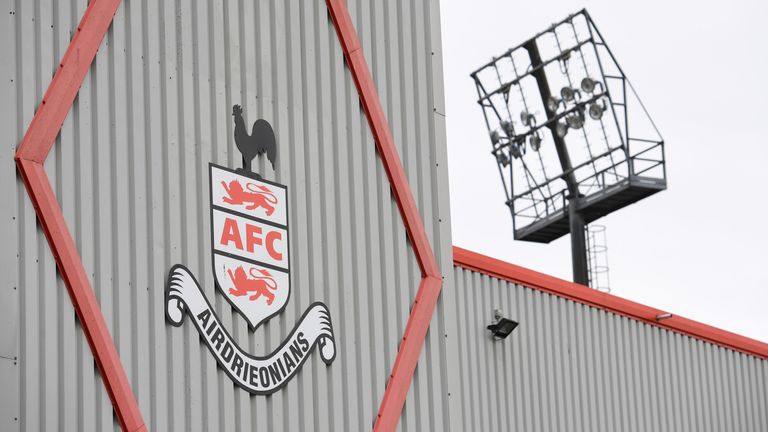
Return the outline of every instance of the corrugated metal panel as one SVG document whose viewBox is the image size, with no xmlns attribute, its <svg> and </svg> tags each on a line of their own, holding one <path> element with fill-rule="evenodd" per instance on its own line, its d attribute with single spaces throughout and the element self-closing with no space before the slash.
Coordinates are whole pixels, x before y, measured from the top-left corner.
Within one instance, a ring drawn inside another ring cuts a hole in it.
<svg viewBox="0 0 768 432">
<path fill-rule="evenodd" d="M 323 1 L 179 1 L 169 2 L 123 2 L 65 123 L 46 167 L 150 430 L 365 430 L 371 428 L 420 277 L 401 220 Z M 35 221 L 35 213 L 13 166 L 12 157 L 86 6 L 86 0 L 47 1 L 9 1 L 2 41 L 2 124 L 6 131 L 0 156 L 0 189 L 7 202 L 1 207 L 3 325 L 0 358 L 0 378 L 4 387 L 1 430 L 105 430 L 117 428 L 109 401 L 43 235 Z M 237 340 L 251 352 L 266 353 L 279 343 L 311 301 L 322 300 L 329 304 L 337 333 L 337 360 L 327 369 L 316 354 L 285 389 L 269 397 L 247 395 L 219 369 L 189 324 L 178 329 L 165 325 L 163 295 L 165 277 L 172 263 L 186 263 L 212 296 L 207 163 L 236 166 L 231 105 L 242 103 L 248 122 L 262 116 L 273 123 L 280 147 L 275 174 L 261 162 L 254 168 L 289 187 L 294 297 L 282 315 L 253 332 L 217 293 L 215 307 Z M 348 2 L 427 230 L 444 273 L 450 275 L 452 264 L 448 203 L 438 5 L 434 2 Z M 444 312 L 454 308 L 452 296 L 444 296 L 438 306 L 402 417 L 401 430 L 447 430 L 459 411 L 451 409 L 452 343 L 443 343 L 456 324 Z"/>
<path fill-rule="evenodd" d="M 457 267 L 454 271 L 456 303 L 460 305 L 458 319 L 463 430 L 504 431 L 764 431 L 768 430 L 768 361 L 737 352 L 550 294 Z M 494 341 L 485 327 L 493 321 L 494 309 L 501 309 L 505 316 L 521 324 L 505 341 Z"/>
</svg>

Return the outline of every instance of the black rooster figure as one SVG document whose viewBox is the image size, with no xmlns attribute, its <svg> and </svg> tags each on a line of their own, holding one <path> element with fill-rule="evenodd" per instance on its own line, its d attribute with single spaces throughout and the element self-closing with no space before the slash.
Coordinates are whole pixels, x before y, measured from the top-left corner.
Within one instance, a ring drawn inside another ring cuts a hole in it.
<svg viewBox="0 0 768 432">
<path fill-rule="evenodd" d="M 266 153 L 274 171 L 276 156 L 276 139 L 272 127 L 266 120 L 262 119 L 257 120 L 253 125 L 251 135 L 248 134 L 242 114 L 243 111 L 241 105 L 233 105 L 233 113 L 235 124 L 234 136 L 236 145 L 243 157 L 243 168 L 251 171 L 251 161 L 258 155 Z"/>
</svg>

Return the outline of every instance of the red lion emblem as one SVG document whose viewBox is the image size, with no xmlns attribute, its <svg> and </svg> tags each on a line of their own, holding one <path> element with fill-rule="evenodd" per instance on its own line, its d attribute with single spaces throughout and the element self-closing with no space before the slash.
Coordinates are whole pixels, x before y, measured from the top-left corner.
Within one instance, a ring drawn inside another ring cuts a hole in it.
<svg viewBox="0 0 768 432">
<path fill-rule="evenodd" d="M 274 211 L 274 206 L 278 201 L 276 196 L 267 187 L 250 182 L 246 183 L 245 189 L 237 180 L 233 180 L 228 184 L 223 181 L 221 182 L 228 196 L 223 198 L 224 202 L 234 205 L 243 205 L 247 204 L 246 209 L 251 210 L 261 207 L 265 209 L 267 216 L 271 216 Z"/>
<path fill-rule="evenodd" d="M 241 265 L 234 272 L 230 269 L 226 269 L 235 287 L 229 289 L 229 294 L 239 297 L 246 295 L 250 295 L 249 300 L 254 301 L 258 299 L 262 295 L 266 297 L 267 305 L 271 305 L 274 300 L 275 296 L 270 290 L 275 290 L 278 288 L 276 282 L 267 270 L 251 268 L 249 272 L 251 277 L 250 279 Z M 261 273 L 261 275 L 257 274 L 256 272 Z"/>
</svg>

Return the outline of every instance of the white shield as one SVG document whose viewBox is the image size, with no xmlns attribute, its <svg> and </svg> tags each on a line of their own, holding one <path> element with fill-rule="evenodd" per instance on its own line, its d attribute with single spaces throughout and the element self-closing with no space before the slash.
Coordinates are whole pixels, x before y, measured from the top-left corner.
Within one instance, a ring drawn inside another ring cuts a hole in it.
<svg viewBox="0 0 768 432">
<path fill-rule="evenodd" d="M 210 164 L 213 269 L 217 285 L 220 291 L 246 319 L 252 328 L 258 327 L 261 323 L 280 312 L 285 306 L 290 296 L 290 288 L 287 213 L 287 190 L 285 186 L 263 180 L 251 172 L 240 170 L 236 171 Z"/>
</svg>

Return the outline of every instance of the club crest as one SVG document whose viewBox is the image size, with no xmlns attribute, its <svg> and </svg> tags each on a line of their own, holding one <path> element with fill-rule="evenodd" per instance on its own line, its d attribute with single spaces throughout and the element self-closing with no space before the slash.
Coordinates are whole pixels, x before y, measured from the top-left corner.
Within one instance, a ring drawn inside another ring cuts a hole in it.
<svg viewBox="0 0 768 432">
<path fill-rule="evenodd" d="M 291 289 L 289 255 L 288 191 L 286 186 L 266 180 L 250 171 L 251 159 L 265 152 L 274 166 L 276 145 L 271 126 L 264 120 L 257 121 L 250 136 L 245 133 L 241 107 L 236 105 L 233 109 L 236 143 L 243 155 L 243 169 L 233 169 L 213 164 L 209 164 L 212 263 L 216 289 L 248 323 L 251 331 L 282 312 L 290 299 Z M 300 368 L 314 347 L 318 346 L 322 360 L 329 365 L 335 357 L 335 344 L 329 311 L 325 304 L 318 302 L 311 304 L 286 340 L 270 354 L 265 356 L 253 355 L 242 350 L 223 326 L 191 271 L 179 263 L 170 270 L 166 290 L 166 317 L 173 326 L 180 326 L 188 315 L 219 364 L 239 386 L 254 394 L 269 394 L 282 387 Z"/>
<path fill-rule="evenodd" d="M 287 303 L 290 295 L 287 212 L 286 200 L 287 190 L 285 186 L 265 181 L 244 170 L 236 171 L 210 164 L 211 211 L 213 263 L 214 274 L 219 291 L 246 319 L 252 328 L 256 328 L 263 322 L 281 311 Z"/>
</svg>

